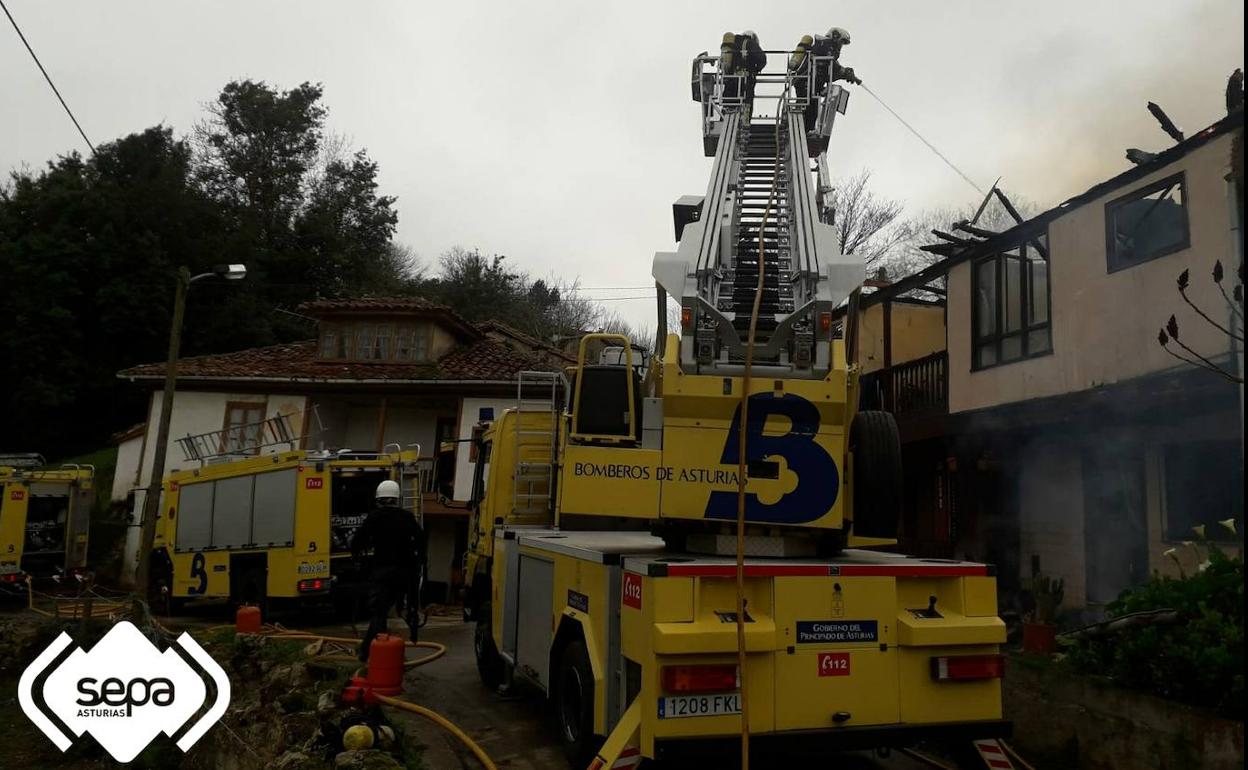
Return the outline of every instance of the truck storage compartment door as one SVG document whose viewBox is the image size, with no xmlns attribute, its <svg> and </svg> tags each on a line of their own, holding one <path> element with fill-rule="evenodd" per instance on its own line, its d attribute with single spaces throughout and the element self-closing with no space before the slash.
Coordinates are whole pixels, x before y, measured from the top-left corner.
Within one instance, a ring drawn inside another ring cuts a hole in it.
<svg viewBox="0 0 1248 770">
<path fill-rule="evenodd" d="M 897 723 L 900 717 L 898 678 L 899 655 L 895 645 L 896 579 L 890 576 L 828 577 L 826 567 L 822 576 L 780 576 L 775 578 L 775 600 L 779 645 L 776 654 L 776 730 L 821 729 Z"/>
<path fill-rule="evenodd" d="M 549 689 L 549 669 L 550 647 L 552 638 L 554 566 L 553 562 L 522 553 L 519 558 L 517 607 L 518 611 L 516 635 L 516 668 L 525 675 L 533 679 L 544 689 Z"/>
</svg>

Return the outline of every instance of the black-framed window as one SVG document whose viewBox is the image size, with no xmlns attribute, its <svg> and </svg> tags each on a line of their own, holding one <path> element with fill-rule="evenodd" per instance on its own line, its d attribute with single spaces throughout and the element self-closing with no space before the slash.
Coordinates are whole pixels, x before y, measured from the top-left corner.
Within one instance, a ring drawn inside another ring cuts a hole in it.
<svg viewBox="0 0 1248 770">
<path fill-rule="evenodd" d="M 972 368 L 977 370 L 1049 353 L 1052 349 L 1050 314 L 1049 256 L 1046 235 L 1042 234 L 1017 247 L 975 261 L 972 266 L 972 339 L 973 343 Z"/>
<path fill-rule="evenodd" d="M 1105 210 L 1106 230 L 1107 269 L 1113 273 L 1189 247 L 1190 241 L 1185 175 L 1180 173 L 1161 180 L 1108 203 Z"/>
</svg>

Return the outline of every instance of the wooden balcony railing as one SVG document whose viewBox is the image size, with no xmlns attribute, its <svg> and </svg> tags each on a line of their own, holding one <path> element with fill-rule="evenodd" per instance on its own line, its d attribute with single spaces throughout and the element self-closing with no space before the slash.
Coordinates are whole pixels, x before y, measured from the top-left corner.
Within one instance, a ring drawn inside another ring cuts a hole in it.
<svg viewBox="0 0 1248 770">
<path fill-rule="evenodd" d="M 898 416 L 943 414 L 948 412 L 947 352 L 941 352 L 863 375 L 860 379 L 860 408 L 886 410 Z"/>
</svg>

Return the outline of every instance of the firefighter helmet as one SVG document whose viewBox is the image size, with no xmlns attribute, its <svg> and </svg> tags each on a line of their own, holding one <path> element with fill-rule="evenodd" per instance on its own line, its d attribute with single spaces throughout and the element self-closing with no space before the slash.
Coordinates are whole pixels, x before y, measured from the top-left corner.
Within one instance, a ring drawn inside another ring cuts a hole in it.
<svg viewBox="0 0 1248 770">
<path fill-rule="evenodd" d="M 376 492 L 375 497 L 378 503 L 385 503 L 396 504 L 400 496 L 400 488 L 397 482 L 388 479 L 379 483 Z"/>
</svg>

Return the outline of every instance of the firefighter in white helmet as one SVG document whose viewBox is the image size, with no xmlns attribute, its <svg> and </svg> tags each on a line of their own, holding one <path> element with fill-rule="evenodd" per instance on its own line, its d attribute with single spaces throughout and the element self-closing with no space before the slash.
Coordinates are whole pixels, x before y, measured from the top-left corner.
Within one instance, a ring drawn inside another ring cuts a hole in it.
<svg viewBox="0 0 1248 770">
<path fill-rule="evenodd" d="M 413 642 L 417 633 L 416 610 L 419 599 L 417 589 L 423 569 L 425 544 L 423 531 L 412 512 L 403 509 L 400 504 L 400 487 L 394 480 L 383 480 L 377 487 L 374 507 L 356 531 L 352 541 L 352 553 L 357 562 L 371 549 L 369 596 L 370 623 L 359 652 L 360 660 L 367 660 L 371 643 L 378 634 L 387 631 L 387 621 L 391 608 L 400 603 L 406 604 L 405 616 Z"/>
<path fill-rule="evenodd" d="M 861 84 L 852 67 L 842 67 L 839 60 L 843 47 L 851 43 L 850 33 L 843 28 L 831 27 L 825 35 L 803 35 L 788 62 L 788 69 L 793 78 L 795 92 L 799 98 L 805 98 L 809 92 L 812 97 L 805 111 L 805 123 L 808 131 L 813 130 L 818 111 L 818 100 L 825 95 L 825 91 L 829 83 L 843 80 L 850 83 Z M 815 66 L 812 73 L 811 66 L 813 57 Z"/>
</svg>

